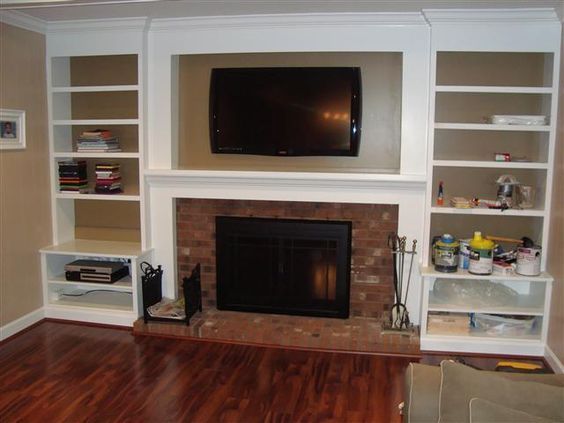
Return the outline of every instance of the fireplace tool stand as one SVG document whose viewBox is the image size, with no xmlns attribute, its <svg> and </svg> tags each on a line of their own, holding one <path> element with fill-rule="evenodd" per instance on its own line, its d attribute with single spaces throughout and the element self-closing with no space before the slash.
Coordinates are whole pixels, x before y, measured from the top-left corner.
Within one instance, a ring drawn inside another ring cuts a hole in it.
<svg viewBox="0 0 564 423">
<path fill-rule="evenodd" d="M 416 254 L 416 248 L 417 240 L 413 239 L 411 251 L 406 249 L 407 237 L 399 237 L 396 233 L 388 235 L 388 246 L 392 252 L 393 268 L 394 302 L 391 308 L 388 322 L 384 323 L 383 334 L 399 333 L 406 335 L 411 335 L 414 329 L 409 319 L 409 314 L 405 305 L 408 297 L 414 260 Z M 406 255 L 408 256 L 409 266 L 406 283 L 404 288 L 405 267 Z"/>
</svg>

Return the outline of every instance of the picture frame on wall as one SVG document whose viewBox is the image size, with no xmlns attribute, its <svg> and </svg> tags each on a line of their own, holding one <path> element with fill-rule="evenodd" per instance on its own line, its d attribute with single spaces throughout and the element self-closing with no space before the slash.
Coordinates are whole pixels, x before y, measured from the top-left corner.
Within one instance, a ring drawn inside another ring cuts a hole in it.
<svg viewBox="0 0 564 423">
<path fill-rule="evenodd" d="M 26 134 L 25 111 L 21 110 L 5 109 L 0 109 L 0 150 L 19 149 L 26 149 Z"/>
</svg>

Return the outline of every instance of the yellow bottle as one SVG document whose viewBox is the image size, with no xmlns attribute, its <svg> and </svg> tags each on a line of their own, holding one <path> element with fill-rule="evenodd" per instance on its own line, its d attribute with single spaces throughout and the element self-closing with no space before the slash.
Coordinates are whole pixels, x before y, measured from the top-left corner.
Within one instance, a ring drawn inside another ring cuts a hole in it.
<svg viewBox="0 0 564 423">
<path fill-rule="evenodd" d="M 469 242 L 470 250 L 469 264 L 468 269 L 469 273 L 479 275 L 490 275 L 493 271 L 493 256 L 494 242 L 483 238 L 481 232 L 475 231 L 473 239 Z"/>
</svg>

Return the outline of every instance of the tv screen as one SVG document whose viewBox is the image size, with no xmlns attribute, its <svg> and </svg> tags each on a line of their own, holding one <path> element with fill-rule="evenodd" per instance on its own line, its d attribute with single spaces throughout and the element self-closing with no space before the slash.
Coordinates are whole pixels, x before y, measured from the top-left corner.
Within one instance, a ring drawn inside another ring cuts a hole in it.
<svg viewBox="0 0 564 423">
<path fill-rule="evenodd" d="M 270 155 L 275 156 L 357 156 L 359 151 L 361 106 L 361 85 L 360 68 L 350 67 L 279 67 L 275 68 L 212 68 L 210 91 L 210 128 L 211 148 L 213 153 Z"/>
</svg>

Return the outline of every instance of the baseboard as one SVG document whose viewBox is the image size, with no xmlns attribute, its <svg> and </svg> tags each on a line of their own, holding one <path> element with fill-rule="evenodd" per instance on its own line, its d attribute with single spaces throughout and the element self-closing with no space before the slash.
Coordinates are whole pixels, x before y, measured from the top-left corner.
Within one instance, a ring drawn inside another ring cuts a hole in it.
<svg viewBox="0 0 564 423">
<path fill-rule="evenodd" d="M 545 348 L 545 353 L 544 357 L 547 362 L 555 373 L 558 373 L 563 374 L 564 372 L 564 365 L 559 359 L 549 346 L 547 345 Z"/>
<path fill-rule="evenodd" d="M 16 334 L 42 320 L 45 316 L 43 307 L 40 308 L 17 319 L 3 326 L 0 326 L 0 342 Z"/>
</svg>

